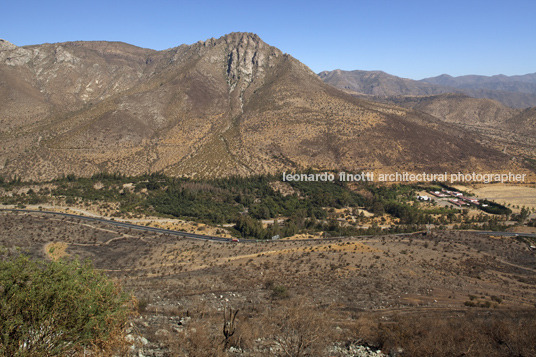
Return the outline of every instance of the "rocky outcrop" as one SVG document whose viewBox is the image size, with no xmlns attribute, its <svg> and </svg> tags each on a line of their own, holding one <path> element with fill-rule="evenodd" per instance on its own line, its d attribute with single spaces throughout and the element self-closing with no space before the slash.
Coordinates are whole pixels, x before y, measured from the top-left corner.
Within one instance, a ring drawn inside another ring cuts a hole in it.
<svg viewBox="0 0 536 357">
<path fill-rule="evenodd" d="M 28 50 L 17 46 L 5 40 L 0 40 L 0 61 L 10 66 L 19 66 L 23 65 L 27 63 L 31 60 L 34 55 L 33 51 Z"/>
<path fill-rule="evenodd" d="M 10 42 L 3 39 L 0 39 L 0 52 L 3 51 L 13 50 L 17 48 L 17 46 L 11 43 Z"/>
</svg>

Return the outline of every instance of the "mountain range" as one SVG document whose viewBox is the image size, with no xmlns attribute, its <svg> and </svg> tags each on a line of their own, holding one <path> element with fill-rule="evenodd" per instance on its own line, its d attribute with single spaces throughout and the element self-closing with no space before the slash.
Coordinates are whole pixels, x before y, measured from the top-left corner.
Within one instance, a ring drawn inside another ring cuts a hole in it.
<svg viewBox="0 0 536 357">
<path fill-rule="evenodd" d="M 535 107 L 529 105 L 536 105 L 536 73 L 518 76 L 478 76 L 474 75 L 455 77 L 447 75 L 423 79 L 418 81 L 399 77 L 379 71 L 348 71 L 336 70 L 320 72 L 319 76 L 322 80 L 360 98 L 401 106 L 429 114 L 444 122 L 453 124 L 465 131 L 470 131 L 499 146 L 508 147 L 531 158 L 536 150 L 536 116 Z"/>
<path fill-rule="evenodd" d="M 375 84 L 360 84 L 361 92 L 342 86 L 345 90 L 337 89 L 327 78 L 337 77 L 325 73 L 318 76 L 298 60 L 263 42 L 257 35 L 249 33 L 232 33 L 221 37 L 160 51 L 156 51 L 116 42 L 72 42 L 18 47 L 4 40 L 0 40 L 0 176 L 20 176 L 25 179 L 48 179 L 71 173 L 86 176 L 99 172 L 119 172 L 130 175 L 160 171 L 175 176 L 206 177 L 261 174 L 304 169 L 441 171 L 446 170 L 495 170 L 522 169 L 523 157 L 536 153 L 525 145 L 505 154 L 501 140 L 491 143 L 483 132 L 463 130 L 461 114 L 445 115 L 433 105 L 391 99 L 405 91 L 409 93 L 441 94 L 440 84 L 393 79 L 400 84 L 381 89 Z M 482 119 L 482 123 L 501 121 L 515 135 L 520 126 L 530 127 L 534 113 L 498 105 L 493 118 Z"/>
<path fill-rule="evenodd" d="M 520 109 L 536 106 L 536 73 L 523 75 L 509 76 L 502 75 L 488 76 L 471 75 L 455 77 L 445 74 L 420 80 L 415 80 L 399 77 L 380 71 L 367 71 L 357 70 L 351 71 L 335 70 L 333 71 L 324 71 L 318 74 L 325 82 L 340 88 L 364 94 L 376 96 L 419 96 L 449 93 L 460 93 L 476 98 L 483 98 L 496 100 L 507 106 Z"/>
</svg>

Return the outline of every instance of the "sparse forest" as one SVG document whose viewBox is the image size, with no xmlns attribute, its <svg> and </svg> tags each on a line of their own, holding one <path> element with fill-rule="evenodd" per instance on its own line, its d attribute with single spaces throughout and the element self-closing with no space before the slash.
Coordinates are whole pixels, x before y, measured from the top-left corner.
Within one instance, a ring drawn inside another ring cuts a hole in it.
<svg viewBox="0 0 536 357">
<path fill-rule="evenodd" d="M 199 180 L 169 177 L 161 174 L 150 174 L 133 177 L 117 174 L 100 173 L 89 178 L 79 178 L 71 174 L 59 179 L 43 183 L 22 182 L 19 177 L 9 181 L 0 179 L 0 187 L 11 194 L 0 195 L 0 202 L 4 204 L 37 205 L 59 200 L 67 205 L 83 206 L 91 203 L 116 204 L 116 215 L 127 214 L 142 214 L 160 217 L 173 217 L 212 225 L 233 224 L 231 231 L 235 236 L 260 239 L 269 239 L 274 236 L 286 237 L 301 233 L 322 233 L 328 236 L 339 236 L 410 232 L 426 229 L 425 225 L 432 224 L 439 228 L 454 224 L 461 229 L 478 229 L 503 230 L 506 218 L 511 214 L 511 210 L 494 202 L 483 201 L 488 205 L 481 209 L 493 215 L 468 216 L 460 209 L 420 204 L 416 199 L 416 192 L 433 186 L 398 184 L 388 186 L 368 183 L 320 182 L 287 182 L 283 188 L 277 188 L 275 183 L 282 184 L 278 176 L 261 175 L 247 178 L 239 177 Z M 32 186 L 25 193 L 16 193 L 17 187 Z M 373 218 L 358 213 L 359 209 L 373 213 Z M 390 218 L 390 223 L 385 226 L 385 215 Z"/>
</svg>

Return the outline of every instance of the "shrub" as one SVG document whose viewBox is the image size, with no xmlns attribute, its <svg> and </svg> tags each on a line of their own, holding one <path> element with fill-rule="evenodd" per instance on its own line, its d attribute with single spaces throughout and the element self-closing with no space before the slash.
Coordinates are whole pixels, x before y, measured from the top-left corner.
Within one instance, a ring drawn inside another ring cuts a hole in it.
<svg viewBox="0 0 536 357">
<path fill-rule="evenodd" d="M 32 260 L 24 255 L 13 259 L 0 262 L 0 355 L 13 356 L 51 356 L 64 355 L 81 347 L 102 348 L 109 342 L 115 332 L 122 330 L 130 314 L 130 297 L 122 291 L 103 274 L 93 269 L 89 263 L 54 261 L 48 262 Z"/>
<path fill-rule="evenodd" d="M 424 357 L 479 356 L 493 357 L 498 356 L 536 356 L 536 321 L 533 309 L 513 311 L 491 311 L 485 315 L 480 312 L 467 312 L 457 316 L 443 316 L 443 317 L 419 315 L 395 315 L 389 321 L 374 322 L 374 318 L 369 315 L 362 316 L 359 321 L 358 332 L 367 343 L 371 344 L 385 352 L 393 351 L 398 356 Z M 395 351 L 402 349 L 402 355 Z M 472 301 L 467 302 L 471 304 L 476 304 Z"/>
<path fill-rule="evenodd" d="M 149 304 L 149 300 L 147 299 L 139 299 L 136 307 L 138 312 L 141 313 L 146 311 Z"/>
<path fill-rule="evenodd" d="M 503 303 L 502 302 L 502 299 L 500 297 L 496 296 L 492 295 L 494 296 L 489 297 L 492 298 L 490 299 L 498 303 L 499 304 Z"/>
<path fill-rule="evenodd" d="M 302 301 L 293 301 L 288 304 L 283 305 L 279 308 L 274 310 L 269 314 L 265 323 L 266 328 L 271 331 L 270 335 L 273 340 L 274 344 L 270 350 L 271 355 L 280 356 L 317 356 L 326 355 L 323 353 L 328 340 L 333 338 L 326 326 L 327 312 L 321 312 L 313 311 L 312 306 Z"/>
<path fill-rule="evenodd" d="M 284 299 L 289 297 L 290 295 L 286 286 L 282 285 L 275 285 L 271 288 L 272 292 L 271 297 L 274 299 Z"/>
</svg>

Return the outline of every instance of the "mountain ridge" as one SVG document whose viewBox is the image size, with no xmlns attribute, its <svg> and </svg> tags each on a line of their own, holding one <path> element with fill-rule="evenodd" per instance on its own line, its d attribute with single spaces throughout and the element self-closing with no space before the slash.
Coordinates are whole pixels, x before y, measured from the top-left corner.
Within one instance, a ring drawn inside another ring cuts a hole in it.
<svg viewBox="0 0 536 357">
<path fill-rule="evenodd" d="M 474 75 L 455 77 L 445 74 L 420 80 L 416 80 L 398 77 L 382 71 L 362 71 L 358 70 L 352 71 L 335 70 L 322 72 L 318 74 L 325 82 L 340 88 L 350 90 L 361 94 L 390 96 L 405 95 L 416 96 L 449 93 L 462 93 L 475 98 L 490 99 L 496 100 L 507 106 L 519 109 L 536 106 L 536 74 L 517 75 L 511 77 L 500 75 L 490 77 Z"/>
<path fill-rule="evenodd" d="M 137 174 L 156 171 L 178 176 L 207 176 L 212 177 L 274 173 L 285 170 L 322 169 L 341 169 L 350 170 L 373 169 L 439 170 L 473 168 L 506 168 L 513 165 L 509 156 L 481 143 L 479 139 L 427 114 L 394 105 L 363 100 L 326 84 L 303 63 L 262 41 L 257 35 L 249 33 L 232 33 L 224 36 L 160 51 L 149 50 L 126 44 L 102 42 L 74 42 L 15 48 L 5 44 L 0 54 L 0 100 L 7 104 L 0 109 L 0 137 L 5 144 L 0 150 L 0 174 L 37 179 L 48 179 L 70 173 L 85 176 L 104 171 Z"/>
<path fill-rule="evenodd" d="M 523 109 L 518 109 L 504 104 L 505 96 L 502 103 L 495 98 L 501 91 L 483 89 L 477 90 L 471 89 L 465 90 L 401 78 L 379 71 L 354 71 L 348 72 L 340 71 L 322 72 L 318 75 L 323 80 L 356 96 L 384 103 L 388 103 L 419 111 L 433 116 L 446 123 L 458 126 L 460 130 L 473 132 L 478 136 L 484 137 L 491 143 L 495 143 L 495 148 L 506 147 L 513 148 L 515 152 L 532 158 L 536 149 L 536 139 L 530 134 L 534 132 L 534 107 Z M 440 75 L 436 82 L 445 84 L 457 78 L 447 75 Z M 474 77 L 484 80 L 495 80 L 491 77 L 468 76 L 474 83 Z M 530 82 L 533 78 L 532 73 L 521 77 Z M 506 76 L 495 76 L 507 81 L 512 79 Z M 517 96 L 530 95 L 522 93 L 513 93 Z"/>
</svg>

